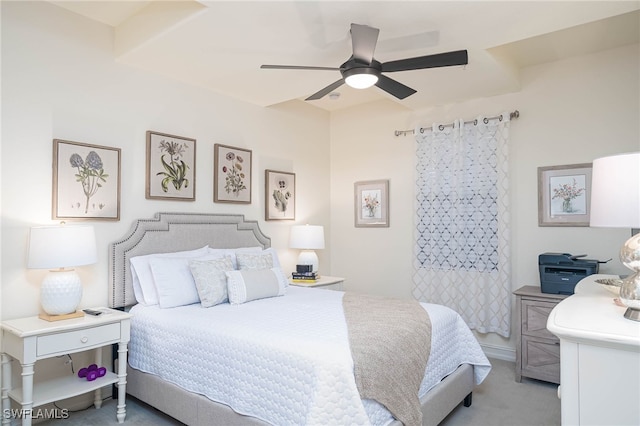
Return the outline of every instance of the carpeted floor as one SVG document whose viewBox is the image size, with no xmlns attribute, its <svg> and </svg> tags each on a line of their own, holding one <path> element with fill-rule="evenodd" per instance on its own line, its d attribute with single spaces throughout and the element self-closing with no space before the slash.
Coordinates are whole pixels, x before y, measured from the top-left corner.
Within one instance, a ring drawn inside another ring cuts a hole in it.
<svg viewBox="0 0 640 426">
<path fill-rule="evenodd" d="M 474 391 L 472 407 L 458 406 L 441 424 L 441 426 L 549 426 L 560 425 L 560 401 L 557 397 L 557 385 L 540 381 L 525 379 L 520 383 L 515 383 L 514 362 L 491 359 L 493 367 L 487 379 Z M 69 419 L 43 422 L 38 424 L 56 426 L 99 426 L 118 423 L 115 416 L 116 402 L 108 399 L 98 411 L 92 408 L 83 411 L 71 413 Z M 132 398 L 127 398 L 127 414 L 125 424 L 130 426 L 153 425 L 180 425 L 182 424 L 143 403 Z"/>
<path fill-rule="evenodd" d="M 561 424 L 560 407 L 560 400 L 557 395 L 557 384 L 523 378 L 521 383 L 515 382 L 515 363 L 501 360 L 491 359 L 492 370 L 483 383 L 476 388 L 473 393 L 473 401 L 471 407 L 458 406 L 439 426 L 553 426 Z"/>
</svg>

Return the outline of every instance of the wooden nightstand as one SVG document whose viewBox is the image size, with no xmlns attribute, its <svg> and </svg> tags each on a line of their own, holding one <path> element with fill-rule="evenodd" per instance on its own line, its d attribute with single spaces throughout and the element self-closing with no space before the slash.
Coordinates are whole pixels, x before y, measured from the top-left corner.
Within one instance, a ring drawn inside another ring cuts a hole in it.
<svg viewBox="0 0 640 426">
<path fill-rule="evenodd" d="M 100 388 L 116 383 L 118 387 L 118 400 L 116 416 L 120 424 L 125 420 L 126 370 L 127 345 L 130 338 L 130 314 L 120 311 L 104 308 L 93 308 L 104 312 L 98 316 L 85 315 L 84 317 L 54 322 L 48 322 L 35 316 L 2 322 L 2 390 L 3 426 L 11 422 L 9 398 L 21 405 L 21 410 L 17 415 L 21 417 L 23 425 L 31 425 L 32 416 L 36 414 L 34 407 L 93 391 L 95 392 L 94 405 L 99 409 L 102 403 Z M 118 374 L 108 371 L 106 375 L 91 382 L 74 374 L 39 383 L 34 387 L 33 378 L 36 361 L 57 356 L 95 349 L 95 364 L 102 366 L 102 347 L 118 343 Z M 13 388 L 11 382 L 12 358 L 20 362 L 22 369 L 22 387 Z"/>
<path fill-rule="evenodd" d="M 558 338 L 547 330 L 546 326 L 548 317 L 555 306 L 569 295 L 542 293 L 540 287 L 534 286 L 524 286 L 514 292 L 516 296 L 517 325 L 516 336 L 516 381 L 521 382 L 522 376 L 551 382 L 559 384 L 560 380 L 560 342 Z"/>
<path fill-rule="evenodd" d="M 291 285 L 295 286 L 304 287 L 321 288 L 333 290 L 343 290 L 344 278 L 338 277 L 326 276 L 322 276 L 314 282 L 309 283 L 305 282 L 294 282 L 290 280 Z"/>
</svg>

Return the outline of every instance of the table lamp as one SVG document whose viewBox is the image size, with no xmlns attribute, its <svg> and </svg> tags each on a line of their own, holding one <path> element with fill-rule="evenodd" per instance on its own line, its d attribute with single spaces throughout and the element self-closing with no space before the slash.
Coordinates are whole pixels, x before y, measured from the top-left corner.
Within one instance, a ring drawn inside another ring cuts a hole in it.
<svg viewBox="0 0 640 426">
<path fill-rule="evenodd" d="M 590 221 L 590 227 L 640 228 L 640 152 L 635 152 L 600 158 L 593 161 Z M 620 251 L 620 260 L 625 266 L 634 271 L 633 274 L 623 279 L 620 291 L 620 301 L 628 308 L 623 316 L 629 320 L 640 321 L 640 232 L 625 242 Z"/>
<path fill-rule="evenodd" d="M 323 226 L 307 225 L 299 225 L 291 227 L 289 246 L 291 248 L 298 249 L 302 249 L 299 255 L 297 263 L 299 265 L 311 265 L 312 272 L 318 273 L 319 262 L 318 258 L 314 250 L 319 249 L 324 249 L 325 245 L 324 238 L 324 231 Z"/>
<path fill-rule="evenodd" d="M 27 267 L 33 269 L 51 269 L 45 277 L 41 285 L 40 295 L 42 308 L 47 315 L 40 315 L 41 318 L 52 321 L 84 315 L 76 310 L 82 296 L 82 287 L 80 277 L 72 267 L 92 264 L 97 262 L 95 233 L 93 226 L 70 226 L 62 224 L 57 226 L 31 227 L 30 236 Z"/>
</svg>

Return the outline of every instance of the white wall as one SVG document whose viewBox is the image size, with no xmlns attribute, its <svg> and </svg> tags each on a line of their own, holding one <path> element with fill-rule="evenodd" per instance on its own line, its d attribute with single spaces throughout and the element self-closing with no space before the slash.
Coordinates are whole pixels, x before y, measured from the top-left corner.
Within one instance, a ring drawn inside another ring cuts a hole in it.
<svg viewBox="0 0 640 426">
<path fill-rule="evenodd" d="M 113 29 L 44 2 L 2 2 L 2 149 L 1 153 L 2 241 L 2 320 L 37 314 L 39 309 L 39 285 L 46 271 L 26 270 L 26 253 L 30 226 L 51 224 L 52 140 L 56 138 L 122 148 L 121 181 L 121 218 L 119 222 L 92 221 L 97 233 L 99 263 L 78 269 L 84 284 L 82 307 L 107 305 L 108 244 L 127 233 L 134 219 L 151 217 L 157 211 L 189 211 L 244 214 L 246 219 L 259 221 L 261 229 L 270 236 L 286 271 L 293 270 L 297 251 L 287 249 L 289 229 L 293 223 L 325 224 L 330 245 L 329 198 L 329 114 L 299 102 L 268 108 L 257 107 L 123 65 L 113 61 Z M 148 129 L 197 139 L 196 202 L 145 200 L 145 133 Z M 252 204 L 248 205 L 213 203 L 213 143 L 220 143 L 253 150 Z M 264 169 L 272 169 L 296 173 L 296 221 L 264 221 Z M 330 269 L 329 250 L 319 253 L 321 264 Z"/>
<path fill-rule="evenodd" d="M 510 154 L 512 225 L 512 286 L 514 290 L 524 285 L 539 285 L 537 255 L 548 251 L 586 253 L 592 258 L 615 260 L 601 267 L 601 273 L 628 273 L 617 258 L 620 246 L 631 235 L 629 230 L 570 227 L 564 228 L 538 227 L 537 210 L 537 167 L 590 162 L 597 157 L 640 149 L 640 91 L 639 46 L 635 45 L 523 69 L 521 75 L 521 92 L 452 105 L 439 106 L 415 112 L 406 111 L 389 101 L 378 102 L 355 109 L 333 112 L 331 118 L 331 172 L 332 274 L 346 277 L 345 289 L 398 297 L 410 297 L 412 289 L 414 150 L 412 136 L 395 137 L 393 131 L 429 125 L 434 122 L 450 122 L 456 118 L 470 119 L 482 114 L 489 115 L 519 110 L 522 116 L 511 123 Z M 356 229 L 353 225 L 353 184 L 356 180 L 390 179 L 390 228 Z M 508 352 L 515 347 L 515 339 L 504 339 L 492 334 L 477 336 L 486 347 L 495 346 Z"/>
</svg>

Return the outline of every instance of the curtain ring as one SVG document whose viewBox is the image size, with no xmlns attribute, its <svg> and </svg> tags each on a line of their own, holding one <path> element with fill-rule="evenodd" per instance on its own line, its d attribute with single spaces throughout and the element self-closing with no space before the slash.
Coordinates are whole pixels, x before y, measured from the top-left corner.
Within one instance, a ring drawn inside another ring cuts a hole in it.
<svg viewBox="0 0 640 426">
<path fill-rule="evenodd" d="M 475 118 L 473 122 L 475 126 L 476 125 L 478 124 L 478 120 L 476 119 Z"/>
<path fill-rule="evenodd" d="M 484 124 L 488 124 L 489 122 L 489 120 L 486 116 L 483 120 Z"/>
<path fill-rule="evenodd" d="M 441 131 L 445 130 L 444 129 L 444 125 L 440 124 L 442 125 L 439 125 L 438 129 Z"/>
<path fill-rule="evenodd" d="M 499 120 L 500 122 L 503 121 L 503 117 L 504 118 L 502 114 L 499 116 Z"/>
<path fill-rule="evenodd" d="M 419 130 L 420 133 L 424 133 L 424 131 L 425 129 L 421 127 Z"/>
</svg>

